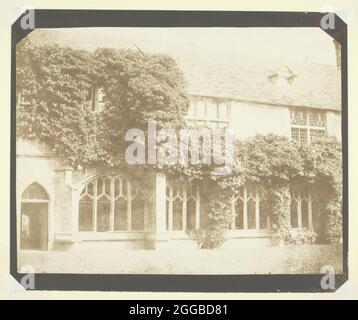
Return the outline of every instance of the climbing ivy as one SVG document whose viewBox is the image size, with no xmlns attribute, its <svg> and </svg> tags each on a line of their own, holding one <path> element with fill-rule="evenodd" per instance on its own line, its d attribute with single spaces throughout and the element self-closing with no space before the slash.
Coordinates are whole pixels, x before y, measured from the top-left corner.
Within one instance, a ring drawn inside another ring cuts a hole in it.
<svg viewBox="0 0 358 320">
<path fill-rule="evenodd" d="M 236 142 L 234 172 L 230 175 L 216 178 L 214 185 L 207 181 L 203 183 L 203 195 L 207 213 L 207 220 L 200 230 L 191 234 L 197 240 L 201 247 L 211 248 L 221 246 L 224 242 L 224 234 L 233 218 L 230 206 L 231 201 L 241 187 L 246 184 L 257 184 L 263 187 L 267 194 L 268 204 L 267 211 L 270 217 L 272 231 L 276 232 L 283 244 L 292 245 L 312 243 L 318 240 L 325 243 L 333 243 L 341 241 L 342 237 L 342 152 L 340 142 L 332 137 L 321 138 L 310 145 L 299 145 L 290 141 L 284 137 L 268 134 L 270 135 L 257 135 L 249 139 Z M 319 208 L 315 208 L 316 214 L 320 211 L 320 223 L 321 227 L 318 234 L 308 229 L 299 230 L 291 229 L 290 220 L 291 190 L 298 186 L 312 189 L 318 197 Z"/>
<path fill-rule="evenodd" d="M 170 128 L 176 130 L 186 127 L 185 115 L 189 104 L 184 77 L 173 59 L 169 56 L 130 50 L 98 49 L 94 52 L 48 45 L 35 47 L 26 38 L 17 45 L 16 66 L 16 87 L 19 100 L 17 106 L 17 136 L 44 144 L 55 154 L 73 167 L 99 165 L 109 167 L 129 167 L 124 160 L 124 153 L 128 143 L 123 139 L 128 129 L 137 128 L 146 131 L 148 120 L 156 120 L 158 128 Z M 224 235 L 232 219 L 231 201 L 243 184 L 258 184 L 267 189 L 272 227 L 285 243 L 303 243 L 315 241 L 315 235 L 308 233 L 296 241 L 289 227 L 290 189 L 296 185 L 308 185 L 319 192 L 321 216 L 325 223 L 319 235 L 322 241 L 337 242 L 342 238 L 342 156 L 341 143 L 330 137 L 321 139 L 309 146 L 301 146 L 291 142 L 285 137 L 270 134 L 254 136 L 248 140 L 236 140 L 234 162 L 231 174 L 225 176 L 213 175 L 214 165 L 178 165 L 165 168 L 152 166 L 152 170 L 165 170 L 169 175 L 180 176 L 190 181 L 200 181 L 202 187 L 203 205 L 207 218 L 199 230 L 192 234 L 202 248 L 213 248 L 221 246 L 225 239 Z M 103 89 L 105 108 L 103 112 L 93 112 L 89 100 L 92 86 Z M 132 170 L 145 170 L 145 166 L 131 166 Z"/>
<path fill-rule="evenodd" d="M 121 164 L 126 144 L 124 140 L 125 132 L 132 128 L 146 129 L 148 119 L 156 121 L 159 129 L 169 125 L 174 128 L 182 126 L 189 101 L 185 93 L 185 83 L 182 74 L 171 57 L 165 55 L 147 54 L 131 50 L 99 49 L 92 53 L 87 51 L 48 45 L 33 47 L 26 38 L 17 45 L 16 66 L 16 80 L 17 90 L 22 96 L 23 103 L 18 104 L 17 115 L 17 135 L 44 143 L 56 154 L 73 166 L 100 164 L 113 167 Z M 104 96 L 104 103 L 106 107 L 104 112 L 93 112 L 89 101 L 92 86 L 103 88 Z"/>
<path fill-rule="evenodd" d="M 311 183 L 315 192 L 318 197 L 319 210 L 321 214 L 320 216 L 323 226 L 319 231 L 318 235 L 321 240 L 333 243 L 340 242 L 342 238 L 342 225 L 343 221 L 342 212 L 342 199 L 343 195 L 342 188 L 343 184 L 342 161 L 342 145 L 333 137 L 326 137 L 316 141 L 310 146 L 301 147 L 302 156 L 305 162 L 305 176 Z"/>
</svg>

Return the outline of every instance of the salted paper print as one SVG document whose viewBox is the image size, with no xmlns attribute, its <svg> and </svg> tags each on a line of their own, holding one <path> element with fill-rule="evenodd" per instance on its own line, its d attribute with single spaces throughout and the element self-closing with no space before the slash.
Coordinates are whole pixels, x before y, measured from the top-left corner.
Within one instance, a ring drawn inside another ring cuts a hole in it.
<svg viewBox="0 0 358 320">
<path fill-rule="evenodd" d="M 16 44 L 16 215 L 17 271 L 30 267 L 35 274 L 216 275 L 324 275 L 343 273 L 342 172 L 342 133 L 341 44 L 320 28 L 106 28 L 75 28 L 35 29 Z"/>
</svg>

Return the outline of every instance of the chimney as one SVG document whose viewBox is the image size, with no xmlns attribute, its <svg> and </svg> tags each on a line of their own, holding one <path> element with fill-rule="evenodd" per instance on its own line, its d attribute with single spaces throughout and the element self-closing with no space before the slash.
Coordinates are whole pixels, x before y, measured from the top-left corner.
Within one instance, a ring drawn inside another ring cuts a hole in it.
<svg viewBox="0 0 358 320">
<path fill-rule="evenodd" d="M 333 40 L 334 46 L 335 46 L 336 60 L 336 64 L 337 68 L 341 68 L 341 47 L 340 43 L 336 40 Z"/>
</svg>

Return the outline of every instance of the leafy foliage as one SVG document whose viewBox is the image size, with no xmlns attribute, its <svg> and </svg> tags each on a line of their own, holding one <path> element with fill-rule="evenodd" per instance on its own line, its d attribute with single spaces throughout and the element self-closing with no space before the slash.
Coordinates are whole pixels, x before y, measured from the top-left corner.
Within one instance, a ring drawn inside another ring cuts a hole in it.
<svg viewBox="0 0 358 320">
<path fill-rule="evenodd" d="M 189 101 L 185 93 L 185 82 L 173 59 L 164 55 L 145 54 L 130 50 L 98 49 L 94 53 L 55 46 L 32 47 L 25 37 L 17 46 L 17 90 L 22 93 L 25 104 L 20 103 L 17 112 L 17 136 L 42 142 L 58 155 L 72 165 L 83 165 L 100 164 L 108 166 L 118 165 L 122 162 L 125 146 L 124 136 L 128 129 L 135 128 L 145 129 L 148 120 L 155 120 L 159 128 L 169 125 L 174 128 L 184 124 L 184 115 L 187 110 Z M 95 112 L 91 110 L 91 90 L 93 86 L 103 88 L 105 108 L 105 112 Z"/>
<path fill-rule="evenodd" d="M 109 155 L 115 150 L 118 152 L 113 154 L 114 160 L 123 159 L 124 150 L 128 145 L 122 140 L 129 129 L 137 128 L 147 132 L 148 121 L 156 121 L 157 129 L 168 127 L 175 129 L 184 126 L 189 101 L 185 93 L 185 81 L 175 62 L 171 57 L 164 55 L 145 55 L 139 52 L 127 50 L 99 49 L 94 53 L 94 60 L 101 62 L 101 77 L 99 85 L 103 88 L 104 94 L 105 111 L 103 113 L 103 123 L 105 139 L 108 143 L 106 150 Z"/>
<path fill-rule="evenodd" d="M 317 236 L 316 232 L 313 231 L 309 229 L 291 229 L 285 234 L 284 239 L 284 243 L 288 245 L 304 245 L 311 244 L 315 243 Z"/>
<path fill-rule="evenodd" d="M 318 236 L 324 240 L 333 243 L 340 242 L 342 238 L 342 178 L 342 153 L 341 144 L 333 137 L 327 137 L 317 141 L 303 152 L 305 163 L 305 170 L 307 177 L 313 177 L 313 186 L 318 198 L 320 205 L 321 216 L 325 225 Z"/>
<path fill-rule="evenodd" d="M 211 249 L 220 247 L 225 241 L 225 231 L 228 229 L 233 218 L 233 213 L 231 209 L 231 204 L 230 200 L 232 196 L 232 192 L 228 189 L 222 189 L 213 181 L 208 181 L 202 184 L 203 188 L 202 192 L 204 197 L 203 206 L 206 213 L 206 218 L 201 224 L 201 229 L 189 232 L 189 235 L 198 242 L 200 248 Z"/>
<path fill-rule="evenodd" d="M 18 104 L 17 115 L 17 135 L 46 144 L 55 154 L 74 165 L 96 161 L 101 152 L 101 146 L 98 142 L 98 123 L 100 119 L 90 111 L 87 101 L 87 97 L 91 84 L 91 57 L 89 53 L 68 48 L 52 47 L 47 46 L 32 48 L 25 39 L 17 45 L 17 91 L 23 95 L 24 103 Z"/>
<path fill-rule="evenodd" d="M 158 128 L 170 128 L 176 130 L 186 127 L 185 116 L 189 103 L 185 90 L 186 85 L 182 74 L 173 59 L 164 55 L 150 54 L 129 50 L 99 49 L 94 52 L 51 46 L 32 47 L 26 38 L 17 45 L 16 66 L 16 83 L 19 101 L 17 112 L 17 135 L 46 145 L 59 157 L 74 167 L 79 166 L 102 165 L 108 167 L 125 166 L 124 151 L 127 147 L 124 137 L 128 129 L 138 128 L 146 132 L 148 120 L 156 120 Z M 245 183 L 254 183 L 262 186 L 268 191 L 269 209 L 273 228 L 285 243 L 310 243 L 316 239 L 316 235 L 311 232 L 292 233 L 289 223 L 290 189 L 293 185 L 309 185 L 319 192 L 321 217 L 325 220 L 325 225 L 318 235 L 325 242 L 339 242 L 342 236 L 342 152 L 340 143 L 333 138 L 324 138 L 308 146 L 299 146 L 280 136 L 271 134 L 255 136 L 244 141 L 237 140 L 235 146 L 235 161 L 230 175 L 224 176 L 213 175 L 214 165 L 181 165 L 165 168 L 169 174 L 181 175 L 187 179 L 201 181 L 204 210 L 208 220 L 192 235 L 203 248 L 214 248 L 223 245 L 225 232 L 232 220 L 231 199 Z M 90 101 L 92 86 L 103 89 L 105 108 L 103 112 L 92 112 Z M 135 170 L 144 170 L 146 166 L 139 166 Z"/>
<path fill-rule="evenodd" d="M 213 202 L 218 210 L 209 209 L 212 218 L 210 223 L 204 226 L 200 234 L 200 241 L 210 247 L 220 246 L 232 214 L 228 208 L 223 209 L 215 201 L 222 201 L 228 204 L 231 198 L 243 184 L 254 183 L 261 185 L 267 191 L 268 205 L 266 209 L 270 215 L 271 227 L 278 235 L 284 244 L 288 245 L 313 243 L 317 240 L 330 243 L 339 242 L 342 236 L 342 192 L 341 145 L 335 138 L 329 137 L 323 138 L 310 145 L 302 146 L 291 142 L 286 138 L 270 134 L 265 136 L 259 135 L 245 141 L 236 141 L 235 169 L 232 175 L 216 178 L 216 188 L 220 188 L 220 192 L 207 191 L 207 197 L 215 195 L 209 203 Z M 306 229 L 296 230 L 290 227 L 290 210 L 291 198 L 290 189 L 297 186 L 313 189 L 318 196 L 319 208 L 315 208 L 320 214 L 320 222 L 323 226 L 318 233 Z M 220 199 L 219 194 L 227 194 L 224 198 Z M 224 219 L 221 215 L 225 215 L 229 220 Z"/>
</svg>

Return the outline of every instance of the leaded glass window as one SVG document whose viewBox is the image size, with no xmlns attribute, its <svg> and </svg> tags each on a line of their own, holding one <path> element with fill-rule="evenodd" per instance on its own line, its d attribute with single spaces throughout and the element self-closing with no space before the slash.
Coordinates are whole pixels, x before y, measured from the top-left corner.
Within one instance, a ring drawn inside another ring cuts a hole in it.
<svg viewBox="0 0 358 320">
<path fill-rule="evenodd" d="M 121 175 L 111 176 L 104 175 L 95 178 L 87 183 L 81 192 L 79 204 L 79 231 L 94 231 L 98 232 L 119 231 L 145 231 L 146 197 L 143 188 L 136 182 L 131 181 L 126 177 Z"/>
</svg>

